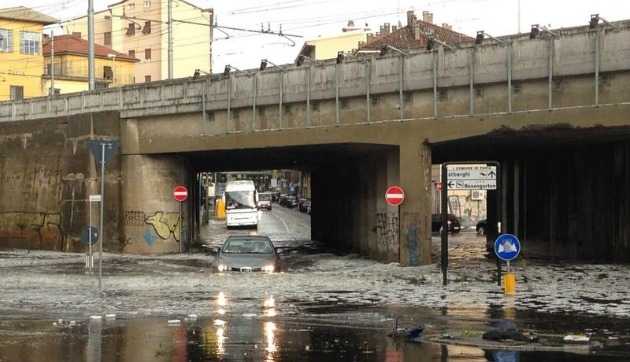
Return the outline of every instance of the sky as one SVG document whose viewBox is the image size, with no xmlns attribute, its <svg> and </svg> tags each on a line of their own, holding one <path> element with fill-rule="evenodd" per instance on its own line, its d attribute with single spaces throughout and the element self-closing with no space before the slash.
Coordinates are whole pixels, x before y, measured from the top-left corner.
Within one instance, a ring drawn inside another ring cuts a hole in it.
<svg viewBox="0 0 630 362">
<path fill-rule="evenodd" d="M 399 21 L 405 26 L 407 10 L 415 10 L 420 18 L 423 10 L 434 12 L 434 23 L 449 23 L 458 31 L 474 36 L 479 29 L 495 36 L 518 33 L 519 1 L 521 32 L 527 32 L 532 24 L 546 25 L 555 28 L 587 24 L 591 14 L 598 13 L 608 21 L 630 19 L 630 1 L 626 0 L 428 0 L 421 1 L 401 0 L 239 0 L 187 0 L 192 3 L 204 8 L 214 7 L 218 25 L 231 26 L 253 29 L 268 28 L 272 30 L 301 36 L 288 39 L 271 35 L 253 35 L 249 33 L 230 31 L 226 34 L 215 30 L 213 49 L 213 72 L 221 72 L 227 63 L 240 69 L 258 67 L 260 59 L 267 58 L 275 64 L 292 63 L 305 40 L 337 34 L 351 19 L 358 25 L 365 25 L 377 32 L 381 23 L 388 22 L 395 24 Z M 61 19 L 65 19 L 84 15 L 87 11 L 87 0 L 0 0 L 2 7 L 23 5 Z M 102 10 L 118 0 L 94 0 L 96 10 Z"/>
</svg>

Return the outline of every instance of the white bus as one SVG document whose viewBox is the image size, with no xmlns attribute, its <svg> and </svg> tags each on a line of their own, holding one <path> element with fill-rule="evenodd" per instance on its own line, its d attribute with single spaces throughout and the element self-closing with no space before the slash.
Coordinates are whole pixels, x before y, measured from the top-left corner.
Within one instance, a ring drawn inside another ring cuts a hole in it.
<svg viewBox="0 0 630 362">
<path fill-rule="evenodd" d="M 259 219 L 259 215 L 257 205 L 258 201 L 257 192 L 253 181 L 249 180 L 243 180 L 239 181 L 231 181 L 227 183 L 224 195 L 225 199 L 226 217 L 226 224 L 228 228 L 236 226 L 248 226 L 257 228 Z"/>
</svg>

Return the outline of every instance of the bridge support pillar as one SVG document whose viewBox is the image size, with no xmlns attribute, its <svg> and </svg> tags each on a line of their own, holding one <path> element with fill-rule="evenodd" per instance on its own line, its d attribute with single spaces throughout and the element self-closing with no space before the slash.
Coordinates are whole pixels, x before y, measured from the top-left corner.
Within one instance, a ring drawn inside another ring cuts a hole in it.
<svg viewBox="0 0 630 362">
<path fill-rule="evenodd" d="M 189 185 L 190 181 L 185 162 L 181 158 L 174 156 L 132 155 L 122 155 L 122 210 L 121 215 L 123 252 L 137 254 L 152 254 L 174 252 L 180 251 L 180 243 L 184 242 L 183 246 L 188 246 L 188 235 L 190 215 L 189 207 L 192 203 L 190 198 L 182 205 L 183 215 L 183 223 L 180 219 L 180 204 L 174 200 L 172 195 L 173 189 L 176 185 Z"/>
<path fill-rule="evenodd" d="M 405 202 L 399 208 L 400 247 L 400 264 L 404 266 L 412 266 L 431 263 L 431 149 L 429 145 L 421 143 L 416 140 L 410 140 L 399 145 L 399 166 L 400 184 L 406 192 Z"/>
</svg>

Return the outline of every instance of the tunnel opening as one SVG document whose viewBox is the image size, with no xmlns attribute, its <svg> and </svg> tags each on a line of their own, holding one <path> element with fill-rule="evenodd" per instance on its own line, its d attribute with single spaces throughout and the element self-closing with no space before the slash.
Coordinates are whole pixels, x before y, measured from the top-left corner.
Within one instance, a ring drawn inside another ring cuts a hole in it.
<svg viewBox="0 0 630 362">
<path fill-rule="evenodd" d="M 197 247 L 202 244 L 218 244 L 225 239 L 227 230 L 224 220 L 213 220 L 209 211 L 209 191 L 214 192 L 215 201 L 221 197 L 225 184 L 228 180 L 245 179 L 255 180 L 260 192 L 273 192 L 277 198 L 284 194 L 294 196 L 298 201 L 309 200 L 309 213 L 299 213 L 299 204 L 293 207 L 281 206 L 276 198 L 271 211 L 259 210 L 264 224 L 257 229 L 237 228 L 229 232 L 268 234 L 274 242 L 284 243 L 305 241 L 318 243 L 330 250 L 343 253 L 353 252 L 385 261 L 399 261 L 398 223 L 388 224 L 388 213 L 392 212 L 387 206 L 382 196 L 390 178 L 398 177 L 398 147 L 374 144 L 321 144 L 323 145 L 203 151 L 170 155 L 185 165 L 186 182 L 191 190 L 191 201 L 187 204 L 189 216 L 185 228 L 189 230 L 190 245 Z"/>
<path fill-rule="evenodd" d="M 523 255 L 530 258 L 559 259 L 610 262 L 629 262 L 630 256 L 630 195 L 630 127 L 611 127 L 577 128 L 557 126 L 522 130 L 501 130 L 481 136 L 432 144 L 433 163 L 452 162 L 474 160 L 498 160 L 502 166 L 500 193 L 489 191 L 486 204 L 488 225 L 487 244 L 491 243 L 496 235 L 496 221 L 502 222 L 503 231 L 517 235 L 523 241 Z M 496 198 L 500 195 L 501 203 L 497 206 Z M 501 218 L 497 220 L 497 213 L 502 214 Z"/>
</svg>

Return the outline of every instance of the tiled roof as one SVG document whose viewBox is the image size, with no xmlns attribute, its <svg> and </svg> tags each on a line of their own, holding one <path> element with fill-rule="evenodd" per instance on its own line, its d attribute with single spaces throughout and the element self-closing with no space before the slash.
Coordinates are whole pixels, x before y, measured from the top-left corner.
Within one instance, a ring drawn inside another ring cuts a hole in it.
<svg viewBox="0 0 630 362">
<path fill-rule="evenodd" d="M 71 54 L 88 56 L 88 41 L 81 38 L 75 35 L 62 35 L 60 36 L 54 36 L 54 42 L 55 54 Z M 127 54 L 121 53 L 116 51 L 111 48 L 99 44 L 95 44 L 94 47 L 95 53 L 95 57 L 104 58 L 108 58 L 108 54 L 116 54 L 116 60 L 124 60 L 134 62 L 140 61 L 138 59 L 131 57 Z M 43 47 L 43 52 L 44 56 L 49 56 L 51 52 L 51 41 L 49 40 L 44 42 Z"/>
<path fill-rule="evenodd" d="M 23 6 L 16 6 L 18 7 L 4 8 L 0 9 L 0 18 L 5 19 L 10 19 L 40 23 L 45 25 L 52 24 L 58 22 L 58 19 L 44 14 Z"/>
<path fill-rule="evenodd" d="M 367 43 L 360 47 L 360 49 L 379 49 L 386 45 L 390 45 L 402 49 L 418 49 L 426 47 L 428 38 L 426 34 L 433 34 L 436 39 L 448 44 L 455 44 L 473 41 L 474 39 L 464 34 L 430 23 L 420 20 L 416 20 L 414 25 L 419 27 L 420 31 L 416 38 L 416 32 L 413 25 L 409 25 L 388 33 L 381 33 L 368 38 Z"/>
</svg>

